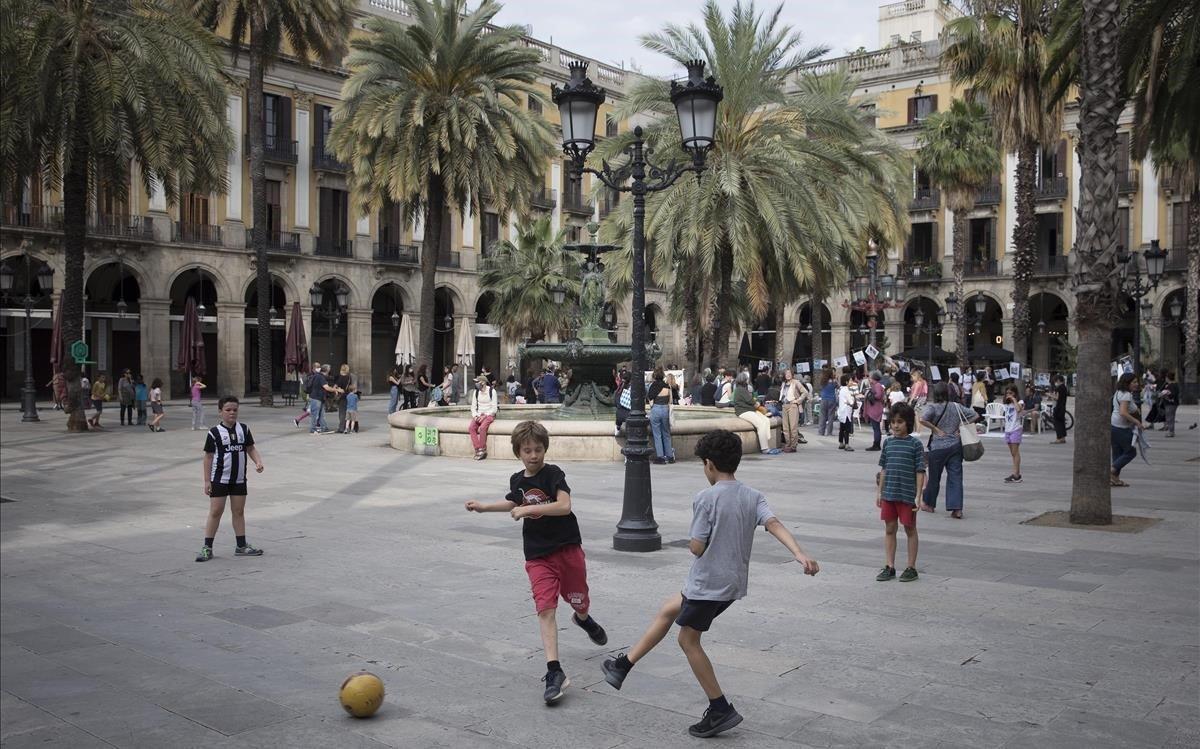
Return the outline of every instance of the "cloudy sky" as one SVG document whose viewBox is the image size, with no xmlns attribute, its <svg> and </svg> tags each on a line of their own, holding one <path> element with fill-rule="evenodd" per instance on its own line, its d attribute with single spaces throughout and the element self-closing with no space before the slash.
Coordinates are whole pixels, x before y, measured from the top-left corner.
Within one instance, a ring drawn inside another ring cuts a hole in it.
<svg viewBox="0 0 1200 749">
<path fill-rule="evenodd" d="M 568 50 L 616 65 L 634 63 L 647 74 L 672 75 L 680 73 L 672 62 L 641 47 L 638 38 L 643 32 L 660 30 L 668 23 L 684 24 L 701 22 L 702 0 L 502 0 L 504 8 L 496 20 L 501 23 L 532 25 L 535 38 L 555 43 Z M 830 56 L 841 55 L 862 45 L 874 50 L 877 40 L 876 24 L 880 0 L 783 0 L 783 22 L 802 32 L 806 46 L 825 45 L 831 47 Z M 759 9 L 772 10 L 780 0 L 759 1 Z M 723 9 L 730 9 L 736 0 L 718 0 Z"/>
</svg>

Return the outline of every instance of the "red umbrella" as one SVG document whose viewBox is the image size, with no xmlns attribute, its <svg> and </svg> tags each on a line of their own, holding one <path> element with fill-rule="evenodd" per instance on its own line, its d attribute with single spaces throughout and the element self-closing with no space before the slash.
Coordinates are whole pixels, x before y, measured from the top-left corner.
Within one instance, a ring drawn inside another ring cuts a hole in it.
<svg viewBox="0 0 1200 749">
<path fill-rule="evenodd" d="M 186 303 L 182 325 L 176 367 L 178 371 L 187 372 L 191 376 L 204 375 L 206 367 L 205 363 L 204 346 L 199 319 L 194 300 L 189 297 Z"/>
<path fill-rule="evenodd" d="M 60 294 L 58 307 L 53 320 L 50 360 L 53 374 L 60 374 L 66 357 L 65 347 L 62 338 L 62 322 L 65 294 Z"/>
<path fill-rule="evenodd" d="M 308 368 L 308 350 L 300 303 L 296 301 L 294 303 L 285 342 L 285 361 L 288 372 L 305 372 Z"/>
</svg>

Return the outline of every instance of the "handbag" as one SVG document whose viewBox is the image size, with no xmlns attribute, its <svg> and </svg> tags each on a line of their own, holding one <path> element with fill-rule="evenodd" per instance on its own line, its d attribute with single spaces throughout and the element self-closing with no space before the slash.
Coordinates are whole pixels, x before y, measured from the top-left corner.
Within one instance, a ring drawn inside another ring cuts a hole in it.
<svg viewBox="0 0 1200 749">
<path fill-rule="evenodd" d="M 621 391 L 619 403 L 622 408 L 627 409 L 631 409 L 632 405 L 631 388 L 626 387 Z"/>
<path fill-rule="evenodd" d="M 430 402 L 438 402 L 442 401 L 444 396 L 444 389 L 440 386 L 435 386 L 432 390 L 430 397 Z"/>
<path fill-rule="evenodd" d="M 959 411 L 960 421 L 959 434 L 962 445 L 963 460 L 969 462 L 977 461 L 984 455 L 984 448 L 974 424 L 966 421 L 961 408 Z"/>
</svg>

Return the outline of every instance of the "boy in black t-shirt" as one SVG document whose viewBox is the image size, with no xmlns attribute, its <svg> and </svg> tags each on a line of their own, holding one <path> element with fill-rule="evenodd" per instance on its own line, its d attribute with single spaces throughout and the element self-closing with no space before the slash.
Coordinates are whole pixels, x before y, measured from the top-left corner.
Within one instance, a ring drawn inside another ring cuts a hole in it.
<svg viewBox="0 0 1200 749">
<path fill-rule="evenodd" d="M 543 697 L 548 705 L 560 699 L 569 683 L 558 661 L 556 611 L 560 595 L 575 611 L 571 619 L 596 645 L 606 645 L 606 632 L 588 613 L 590 604 L 586 575 L 586 566 L 577 519 L 572 512 L 570 490 L 563 471 L 558 466 L 543 463 L 550 439 L 545 428 L 535 421 L 524 421 L 513 429 L 511 438 L 514 454 L 524 463 L 524 469 L 511 476 L 509 493 L 504 500 L 487 504 L 472 500 L 465 503 L 466 510 L 476 512 L 509 512 L 514 521 L 524 519 L 523 536 L 526 570 L 530 581 L 547 662 L 546 686 Z"/>
<path fill-rule="evenodd" d="M 211 498 L 206 524 L 204 545 L 194 561 L 205 562 L 213 558 L 212 546 L 228 498 L 236 540 L 235 555 L 240 556 L 260 556 L 264 552 L 246 542 L 244 510 L 247 496 L 247 482 L 249 462 L 253 462 L 257 473 L 263 472 L 264 466 L 248 426 L 237 421 L 240 400 L 234 396 L 226 396 L 219 399 L 220 422 L 208 431 L 204 448 L 204 493 Z"/>
</svg>

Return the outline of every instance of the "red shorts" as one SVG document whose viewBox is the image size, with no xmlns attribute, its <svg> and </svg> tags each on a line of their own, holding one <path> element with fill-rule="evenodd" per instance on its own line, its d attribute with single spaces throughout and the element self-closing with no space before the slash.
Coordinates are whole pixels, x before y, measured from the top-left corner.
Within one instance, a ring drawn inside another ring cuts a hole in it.
<svg viewBox="0 0 1200 749">
<path fill-rule="evenodd" d="M 885 521 L 899 520 L 900 524 L 907 527 L 916 527 L 916 513 L 915 506 L 904 502 L 883 499 L 881 509 L 881 519 Z"/>
<path fill-rule="evenodd" d="M 560 548 L 546 556 L 526 561 L 525 567 L 530 581 L 535 607 L 537 612 L 557 608 L 559 596 L 578 612 L 586 613 L 590 603 L 586 574 L 585 555 L 580 545 L 569 545 Z"/>
</svg>

